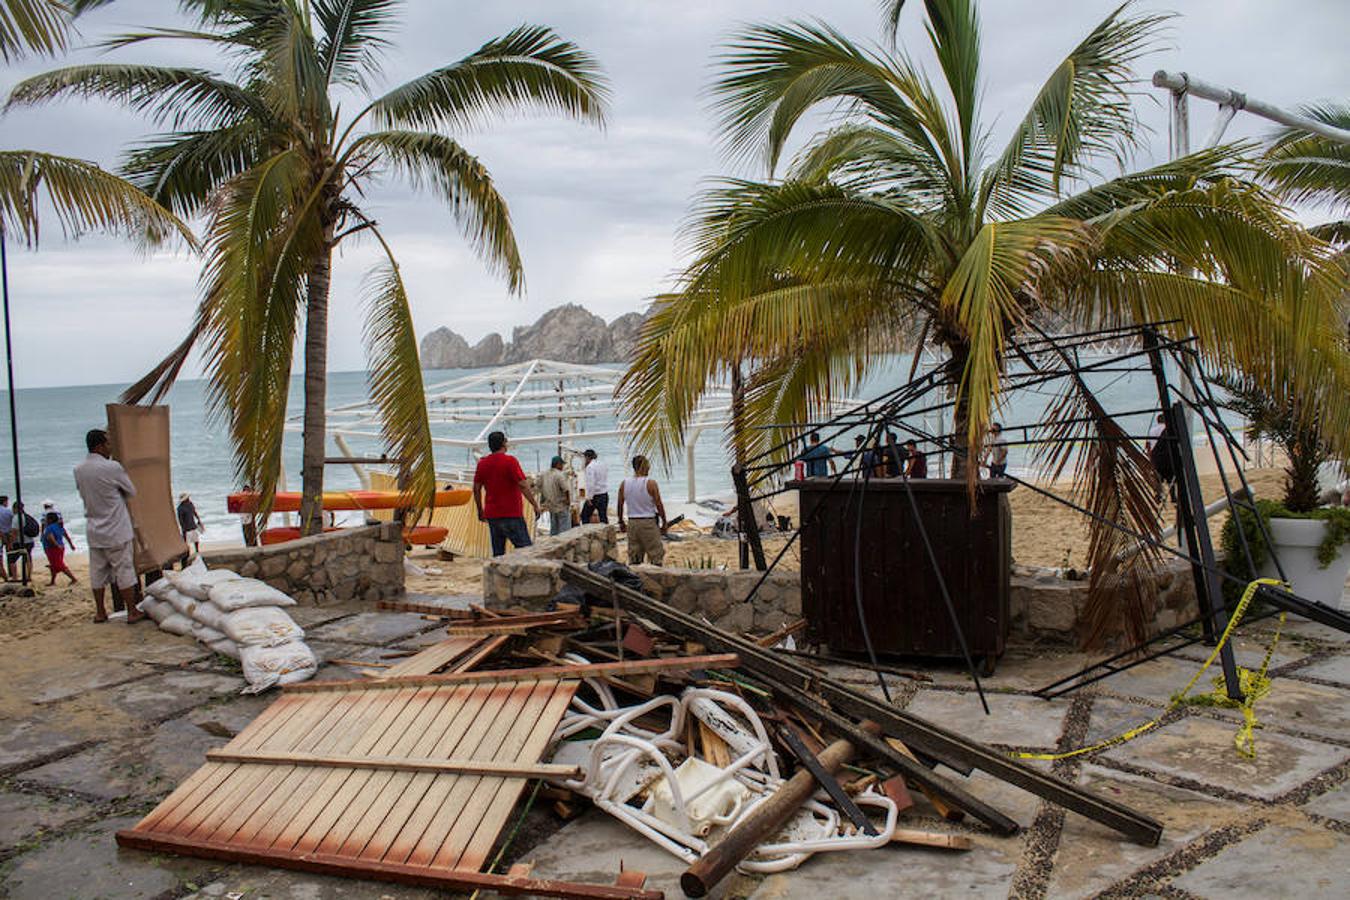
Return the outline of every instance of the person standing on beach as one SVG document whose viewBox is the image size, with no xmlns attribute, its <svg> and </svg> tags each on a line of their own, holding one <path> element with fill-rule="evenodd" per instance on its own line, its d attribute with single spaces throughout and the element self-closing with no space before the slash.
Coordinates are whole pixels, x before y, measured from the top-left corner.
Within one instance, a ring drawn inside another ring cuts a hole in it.
<svg viewBox="0 0 1350 900">
<path fill-rule="evenodd" d="M 176 512 L 178 522 L 185 541 L 192 546 L 195 553 L 200 554 L 200 536 L 204 526 L 195 507 L 188 493 L 184 492 L 180 494 Z"/>
<path fill-rule="evenodd" d="M 835 472 L 836 468 L 832 449 L 827 445 L 821 444 L 819 432 L 812 432 L 808 437 L 808 447 L 799 455 L 798 459 L 805 463 L 805 473 L 807 477 L 824 477 Z"/>
<path fill-rule="evenodd" d="M 990 478 L 1005 478 L 1007 467 L 1008 447 L 1002 433 L 1002 425 L 996 422 L 990 426 L 990 440 L 988 446 L 988 465 Z"/>
<path fill-rule="evenodd" d="M 907 465 L 905 477 L 909 479 L 923 479 L 927 478 L 926 454 L 919 450 L 915 440 L 911 439 L 905 442 Z"/>
<path fill-rule="evenodd" d="M 12 541 L 14 526 L 14 511 L 10 508 L 8 496 L 0 495 L 0 580 L 8 581 L 7 561 Z"/>
<path fill-rule="evenodd" d="M 137 580 L 133 555 L 134 530 L 126 501 L 137 493 L 124 467 L 112 459 L 108 434 L 100 429 L 93 429 L 86 434 L 88 457 L 74 469 L 75 482 L 85 508 L 90 577 L 96 608 L 95 622 L 106 622 L 108 617 L 104 599 L 106 586 L 111 584 L 115 595 L 126 608 L 128 625 L 145 618 L 134 606 L 132 590 Z"/>
<path fill-rule="evenodd" d="M 887 430 L 885 437 L 886 442 L 884 452 L 885 478 L 899 478 L 906 470 L 905 454 L 897 442 L 896 433 Z"/>
<path fill-rule="evenodd" d="M 582 516 L 583 522 L 589 522 L 591 518 L 588 514 L 588 509 L 596 514 L 600 523 L 608 524 L 608 505 L 609 501 L 607 464 L 599 460 L 595 449 L 586 449 L 584 453 L 584 487 L 582 494 L 584 501 Z"/>
<path fill-rule="evenodd" d="M 523 516 L 523 500 L 528 500 L 537 517 L 541 511 L 518 460 L 507 452 L 507 437 L 502 431 L 495 431 L 488 435 L 489 454 L 478 461 L 473 482 L 473 498 L 479 520 L 487 522 L 493 557 L 504 555 L 508 539 L 516 550 L 532 544 Z"/>
<path fill-rule="evenodd" d="M 661 566 L 664 559 L 663 537 L 667 528 L 667 518 L 657 482 L 649 477 L 650 463 L 644 456 L 638 455 L 632 459 L 634 474 L 620 483 L 617 501 L 617 519 L 620 530 L 627 533 L 628 561 L 630 565 L 642 564 L 645 559 L 654 565 Z M 625 506 L 629 512 L 628 522 L 625 523 Z"/>
<path fill-rule="evenodd" d="M 572 510 L 570 485 L 564 470 L 564 459 L 560 456 L 555 456 L 551 459 L 550 469 L 542 475 L 540 491 L 544 507 L 550 514 L 550 534 L 556 536 L 569 529 L 572 524 L 571 518 Z"/>
<path fill-rule="evenodd" d="M 258 545 L 257 525 L 252 512 L 240 513 L 240 521 L 243 538 L 246 546 L 253 547 Z M 253 492 L 252 485 L 244 484 L 240 493 L 249 494 Z"/>
<path fill-rule="evenodd" d="M 59 513 L 52 510 L 46 514 L 44 527 L 41 536 L 41 543 L 48 562 L 50 573 L 49 587 L 55 585 L 57 575 L 63 573 L 69 578 L 72 585 L 79 581 L 64 561 L 65 544 L 69 543 L 71 550 L 75 551 L 75 546 L 68 532 L 64 529 Z"/>
</svg>

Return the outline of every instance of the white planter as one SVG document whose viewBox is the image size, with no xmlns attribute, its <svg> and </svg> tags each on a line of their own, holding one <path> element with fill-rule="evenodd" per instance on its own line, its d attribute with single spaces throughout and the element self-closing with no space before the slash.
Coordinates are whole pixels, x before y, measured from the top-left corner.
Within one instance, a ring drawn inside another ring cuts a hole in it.
<svg viewBox="0 0 1350 900">
<path fill-rule="evenodd" d="M 1345 591 L 1346 578 L 1350 573 L 1350 545 L 1342 545 L 1336 558 L 1325 568 L 1320 568 L 1317 558 L 1317 549 L 1324 538 L 1326 523 L 1315 519 L 1272 518 L 1269 523 L 1272 537 L 1278 556 L 1295 594 L 1305 599 L 1322 603 L 1337 608 L 1341 606 Z M 1261 567 L 1261 577 L 1278 577 L 1278 572 L 1269 558 Z"/>
</svg>

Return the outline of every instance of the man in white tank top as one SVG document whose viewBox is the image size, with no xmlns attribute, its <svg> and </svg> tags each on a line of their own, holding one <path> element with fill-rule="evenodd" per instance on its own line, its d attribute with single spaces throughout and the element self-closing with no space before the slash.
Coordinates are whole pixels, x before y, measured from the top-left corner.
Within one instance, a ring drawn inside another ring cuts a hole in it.
<svg viewBox="0 0 1350 900">
<path fill-rule="evenodd" d="M 623 480 L 619 487 L 617 503 L 617 519 L 620 530 L 627 532 L 628 561 L 630 565 L 642 564 L 645 560 L 654 565 L 662 565 L 664 558 L 664 545 L 662 537 L 667 527 L 667 519 L 657 482 L 649 476 L 650 464 L 644 456 L 638 455 L 632 460 L 634 475 Z M 624 522 L 626 506 L 628 511 L 628 522 Z"/>
</svg>

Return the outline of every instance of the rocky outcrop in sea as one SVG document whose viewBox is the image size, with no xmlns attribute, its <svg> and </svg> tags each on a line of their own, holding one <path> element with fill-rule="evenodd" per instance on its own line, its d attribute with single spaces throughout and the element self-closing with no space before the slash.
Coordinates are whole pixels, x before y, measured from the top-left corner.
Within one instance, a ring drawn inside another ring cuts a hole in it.
<svg viewBox="0 0 1350 900">
<path fill-rule="evenodd" d="M 631 358 L 644 317 L 642 313 L 628 313 L 609 323 L 577 304 L 568 304 L 550 309 L 532 325 L 515 327 L 509 344 L 498 333 L 491 333 L 472 346 L 460 335 L 444 326 L 429 332 L 421 340 L 421 358 L 424 368 L 476 368 L 513 363 L 538 358 L 580 364 L 626 362 Z"/>
</svg>

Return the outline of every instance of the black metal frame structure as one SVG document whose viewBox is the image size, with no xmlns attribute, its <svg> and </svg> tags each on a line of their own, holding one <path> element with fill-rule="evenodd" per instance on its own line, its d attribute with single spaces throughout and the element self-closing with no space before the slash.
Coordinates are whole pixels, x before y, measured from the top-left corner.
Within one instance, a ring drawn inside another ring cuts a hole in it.
<svg viewBox="0 0 1350 900">
<path fill-rule="evenodd" d="M 1003 476 L 1023 487 L 1129 536 L 1138 546 L 1185 560 L 1191 568 L 1201 615 L 1040 689 L 1037 694 L 1050 699 L 1200 641 L 1213 646 L 1227 626 L 1229 613 L 1222 592 L 1223 581 L 1246 583 L 1220 566 L 1211 542 L 1187 419 L 1192 414 L 1201 422 L 1229 506 L 1255 510 L 1254 497 L 1243 473 L 1244 450 L 1220 417 L 1218 402 L 1194 345 L 1194 338 L 1168 338 L 1163 333 L 1173 322 L 1159 322 L 1052 336 L 1037 328 L 1035 337 L 1011 343 L 1012 356 L 1025 367 L 1005 374 L 1001 392 L 1006 395 L 1072 378 L 1114 417 L 1148 414 L 1165 416 L 1166 430 L 1159 442 L 1170 458 L 1181 547 L 1098 516 L 1055 491 L 1014 476 Z M 766 564 L 750 504 L 787 491 L 785 475 L 806 432 L 819 432 L 824 443 L 861 429 L 867 449 L 886 431 L 898 431 L 934 448 L 928 455 L 948 455 L 972 465 L 958 434 L 933 434 L 915 423 L 922 416 L 955 408 L 953 379 L 939 366 L 880 396 L 823 422 L 771 426 L 787 435 L 733 470 L 733 479 L 756 564 L 763 573 L 747 598 L 751 600 L 802 532 L 802 521 L 772 561 Z M 1159 402 L 1152 408 L 1111 412 L 1098 393 L 1088 390 L 1083 375 L 1102 372 L 1152 374 Z M 1269 605 L 1350 633 L 1350 615 L 1263 585 L 1257 595 Z M 841 453 L 832 488 L 848 479 L 848 491 L 864 496 L 872 473 L 861 466 L 862 453 Z M 965 638 L 921 520 L 916 521 L 953 624 L 965 649 Z M 1231 645 L 1219 651 L 1227 692 L 1235 700 L 1242 696 Z M 1005 423 L 1004 432 L 1022 432 L 1024 440 L 1010 443 L 1031 446 L 1051 443 L 1058 439 L 1032 437 L 1040 423 Z M 890 695 L 871 644 L 859 594 L 858 612 L 871 663 L 885 696 Z M 1079 358 L 1083 348 L 1105 342 L 1117 343 L 1121 352 L 1087 362 Z M 967 648 L 964 658 L 983 703 L 985 694 Z M 1254 556 L 1240 528 L 1241 550 L 1250 568 Z M 1265 543 L 1272 546 L 1262 518 L 1255 516 Z M 1169 380 L 1169 361 L 1180 379 L 1178 385 Z M 1283 581 L 1285 573 L 1273 551 L 1270 555 Z M 1249 618 L 1248 623 L 1274 614 L 1268 611 Z M 919 516 L 911 494 L 911 509 Z"/>
</svg>

